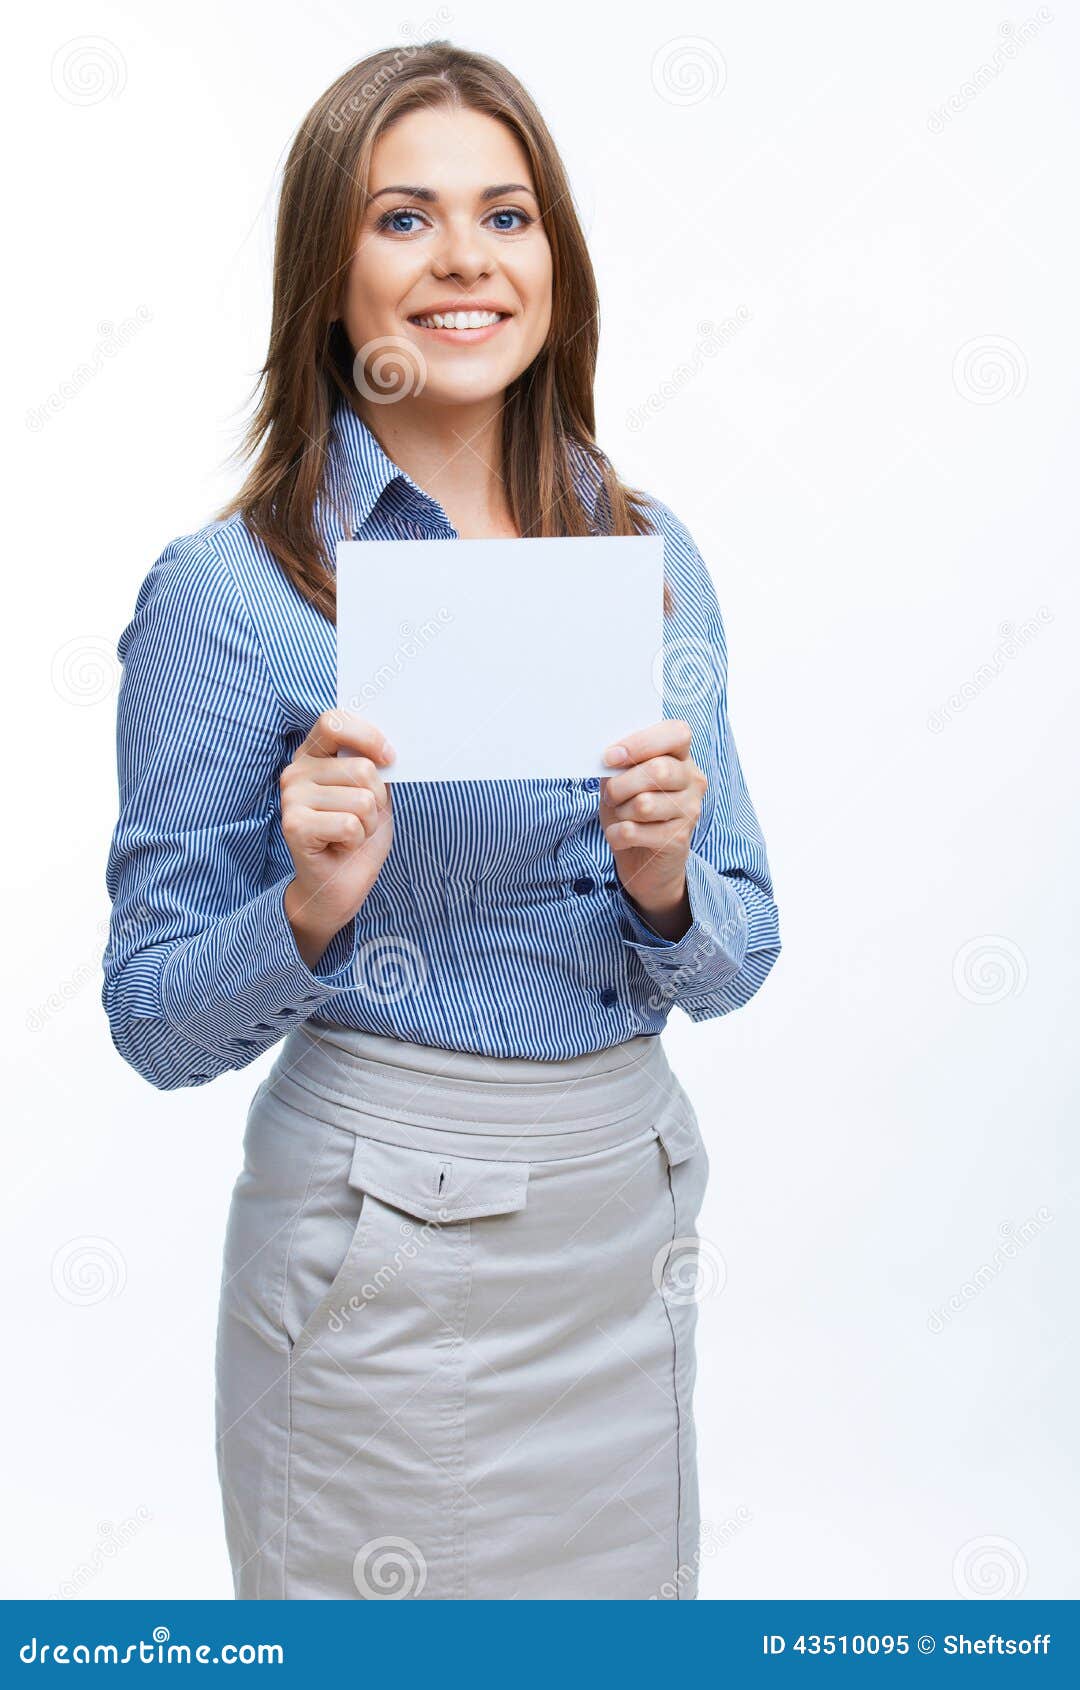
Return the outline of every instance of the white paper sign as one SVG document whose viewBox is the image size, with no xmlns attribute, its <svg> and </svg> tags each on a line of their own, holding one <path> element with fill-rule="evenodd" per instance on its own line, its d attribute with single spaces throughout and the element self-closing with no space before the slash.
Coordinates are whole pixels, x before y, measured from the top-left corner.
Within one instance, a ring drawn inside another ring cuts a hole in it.
<svg viewBox="0 0 1080 1690">
<path fill-rule="evenodd" d="M 662 718 L 663 620 L 663 541 L 661 536 L 349 541 L 337 544 L 338 608 L 337 703 L 381 728 L 397 752 L 385 778 L 402 781 L 582 777 L 615 773 L 601 758 L 607 745 Z"/>
</svg>

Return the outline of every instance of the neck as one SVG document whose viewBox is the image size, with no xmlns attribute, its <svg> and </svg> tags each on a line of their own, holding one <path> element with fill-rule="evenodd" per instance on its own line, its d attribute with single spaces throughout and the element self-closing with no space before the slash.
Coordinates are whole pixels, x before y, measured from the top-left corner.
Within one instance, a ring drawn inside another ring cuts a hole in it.
<svg viewBox="0 0 1080 1690">
<path fill-rule="evenodd" d="M 502 424 L 504 400 L 501 395 L 474 404 L 428 405 L 412 400 L 380 407 L 361 401 L 361 415 L 389 457 L 442 506 L 461 537 L 516 533 L 502 476 Z"/>
</svg>

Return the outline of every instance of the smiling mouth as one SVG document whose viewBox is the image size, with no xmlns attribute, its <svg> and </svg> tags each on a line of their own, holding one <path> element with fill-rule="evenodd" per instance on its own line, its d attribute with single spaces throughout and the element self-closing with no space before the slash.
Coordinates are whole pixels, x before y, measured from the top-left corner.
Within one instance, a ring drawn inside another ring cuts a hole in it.
<svg viewBox="0 0 1080 1690">
<path fill-rule="evenodd" d="M 497 327 L 508 319 L 511 314 L 488 311 L 455 311 L 448 313 L 435 313 L 409 316 L 408 320 L 413 326 L 428 330 L 459 335 L 466 337 L 483 333 Z"/>
</svg>

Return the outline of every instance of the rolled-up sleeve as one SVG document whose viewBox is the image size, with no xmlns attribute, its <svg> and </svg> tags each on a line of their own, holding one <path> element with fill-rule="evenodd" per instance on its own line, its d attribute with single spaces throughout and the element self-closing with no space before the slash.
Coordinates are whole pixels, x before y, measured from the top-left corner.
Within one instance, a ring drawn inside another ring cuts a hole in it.
<svg viewBox="0 0 1080 1690">
<path fill-rule="evenodd" d="M 355 924 L 338 934 L 315 972 L 301 958 L 282 901 L 293 874 L 268 876 L 266 858 L 286 735 L 278 697 L 249 616 L 226 564 L 204 536 L 190 536 L 168 545 L 145 578 L 117 650 L 123 667 L 117 710 L 118 819 L 108 857 L 106 881 L 112 903 L 102 996 L 114 1043 L 129 1065 L 161 1090 L 199 1084 L 252 1061 L 296 1022 L 354 983 Z"/>
<path fill-rule="evenodd" d="M 674 524 L 692 559 L 693 614 L 686 633 L 673 632 L 665 663 L 664 716 L 703 723 L 690 751 L 709 781 L 699 821 L 691 840 L 686 869 L 691 925 L 676 941 L 666 939 L 652 930 L 620 886 L 619 905 L 624 944 L 638 957 L 657 988 L 649 1007 L 678 1006 L 695 1022 L 722 1015 L 745 1004 L 762 985 L 780 954 L 779 918 L 763 834 L 746 785 L 728 715 L 728 666 L 725 628 L 710 575 L 686 530 Z M 692 705 L 703 694 L 708 707 L 699 713 Z"/>
</svg>

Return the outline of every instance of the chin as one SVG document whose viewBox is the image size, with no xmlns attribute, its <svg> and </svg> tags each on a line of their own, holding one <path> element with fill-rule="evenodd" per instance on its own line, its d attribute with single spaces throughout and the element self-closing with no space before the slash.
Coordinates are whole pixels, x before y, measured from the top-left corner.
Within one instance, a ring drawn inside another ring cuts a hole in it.
<svg viewBox="0 0 1080 1690">
<path fill-rule="evenodd" d="M 448 405 L 474 405 L 503 395 L 511 381 L 515 379 L 516 372 L 501 373 L 493 372 L 477 373 L 472 380 L 437 381 L 433 379 L 429 367 L 428 378 L 421 397 L 433 403 Z"/>
</svg>

